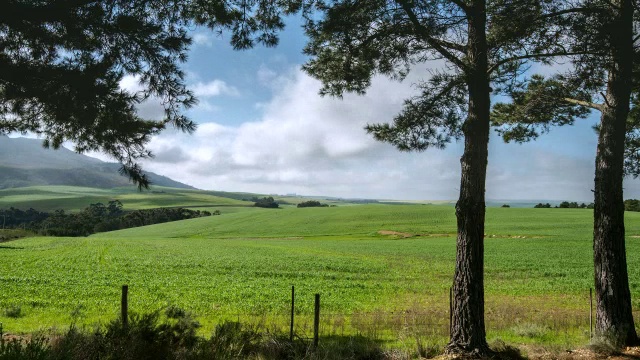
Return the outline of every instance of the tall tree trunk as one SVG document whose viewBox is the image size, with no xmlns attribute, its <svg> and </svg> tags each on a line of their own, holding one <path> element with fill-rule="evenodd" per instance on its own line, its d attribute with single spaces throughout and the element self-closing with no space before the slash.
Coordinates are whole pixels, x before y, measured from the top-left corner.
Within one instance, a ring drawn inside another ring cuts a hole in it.
<svg viewBox="0 0 640 360">
<path fill-rule="evenodd" d="M 488 73 L 485 0 L 473 1 L 468 11 L 469 25 L 468 53 L 469 67 L 467 74 L 467 84 L 469 92 L 468 116 L 463 127 L 465 139 L 465 147 L 461 162 L 462 171 L 459 200 L 456 205 L 457 227 L 458 225 L 456 264 L 453 287 L 453 306 L 451 339 L 446 352 L 470 355 L 487 355 L 489 350 L 486 340 L 484 317 L 484 234 L 485 208 L 485 189 L 490 121 L 490 87 Z"/>
<path fill-rule="evenodd" d="M 594 218 L 594 254 L 596 305 L 596 334 L 618 346 L 633 345 L 638 341 L 633 319 L 626 260 L 623 192 L 623 173 L 625 130 L 632 87 L 633 47 L 633 6 L 631 0 L 613 1 L 611 21 L 607 30 L 611 45 L 611 66 L 607 86 L 606 103 L 602 110 L 598 147 L 596 156 Z"/>
</svg>

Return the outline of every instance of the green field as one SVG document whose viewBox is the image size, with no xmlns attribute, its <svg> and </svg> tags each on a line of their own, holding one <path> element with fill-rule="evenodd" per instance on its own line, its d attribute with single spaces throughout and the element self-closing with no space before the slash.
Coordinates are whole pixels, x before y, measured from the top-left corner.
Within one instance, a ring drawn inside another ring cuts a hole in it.
<svg viewBox="0 0 640 360">
<path fill-rule="evenodd" d="M 244 209 L 226 212 L 222 215 L 99 234 L 86 238 L 30 238 L 0 244 L 0 319 L 6 331 L 18 333 L 65 326 L 74 321 L 91 324 L 108 321 L 118 315 L 120 285 L 129 284 L 131 311 L 145 312 L 173 305 L 195 312 L 207 333 L 221 319 L 242 319 L 248 321 L 265 321 L 275 327 L 285 328 L 288 322 L 291 285 L 296 285 L 298 332 L 307 332 L 312 312 L 314 292 L 322 295 L 323 332 L 328 333 L 356 333 L 403 341 L 412 336 L 446 338 L 448 318 L 448 293 L 455 263 L 455 219 L 453 207 L 433 205 L 357 205 L 325 208 Z M 486 312 L 488 336 L 512 341 L 560 344 L 583 344 L 588 342 L 589 289 L 593 281 L 592 256 L 592 211 L 580 209 L 540 209 L 488 208 L 485 240 Z M 636 311 L 640 306 L 640 213 L 627 213 L 627 241 L 630 285 Z M 162 202 L 142 199 L 137 206 L 143 206 Z M 7 311 L 19 308 L 18 316 Z"/>
</svg>

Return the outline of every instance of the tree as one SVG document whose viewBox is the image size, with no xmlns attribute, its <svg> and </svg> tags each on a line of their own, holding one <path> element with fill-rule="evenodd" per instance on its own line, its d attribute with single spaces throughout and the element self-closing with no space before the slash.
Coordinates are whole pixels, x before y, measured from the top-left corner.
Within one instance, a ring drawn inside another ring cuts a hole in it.
<svg viewBox="0 0 640 360">
<path fill-rule="evenodd" d="M 58 148 L 66 140 L 74 141 L 76 152 L 103 151 L 122 163 L 121 173 L 128 175 L 139 187 L 148 187 L 149 181 L 136 161 L 153 155 L 145 148 L 151 137 L 171 125 L 190 134 L 197 127 L 181 111 L 197 101 L 184 84 L 184 74 L 179 65 L 186 60 L 186 51 L 191 41 L 185 30 L 195 24 L 230 30 L 232 43 L 237 48 L 247 48 L 259 42 L 271 47 L 277 44 L 275 32 L 283 27 L 281 15 L 299 8 L 287 7 L 279 13 L 267 12 L 266 1 L 160 0 L 151 1 L 135 0 L 99 1 L 95 0 L 44 1 L 9 0 L 3 2 L 0 20 L 0 134 L 32 132 L 44 137 L 44 146 Z M 160 98 L 164 107 L 164 118 L 158 121 L 141 118 L 136 112 L 136 105 L 152 97 Z M 134 76 L 143 89 L 134 93 L 119 87 L 124 76 Z"/>
<path fill-rule="evenodd" d="M 253 198 L 254 204 L 254 206 L 258 207 L 267 208 L 279 208 L 279 204 L 275 201 L 273 197 L 270 196 L 268 197 L 259 198 L 255 197 Z"/>
<path fill-rule="evenodd" d="M 639 56 L 634 43 L 638 40 L 637 25 L 634 21 L 638 4 L 632 0 L 589 0 L 583 1 L 569 28 L 575 40 L 571 45 L 574 56 L 574 69 L 566 74 L 560 74 L 548 79 L 541 76 L 533 77 L 531 82 L 512 92 L 513 103 L 494 107 L 494 118 L 502 130 L 506 140 L 526 141 L 548 131 L 550 126 L 570 124 L 578 117 L 584 117 L 592 110 L 600 112 L 594 194 L 594 257 L 596 300 L 596 333 L 618 346 L 636 344 L 638 340 L 633 319 L 628 279 L 625 244 L 623 181 L 625 172 L 638 176 L 638 161 L 640 153 L 638 129 L 640 122 L 636 105 L 640 88 L 634 82 L 639 73 L 633 73 L 640 67 Z"/>
<path fill-rule="evenodd" d="M 630 211 L 639 212 L 640 210 L 640 200 L 636 199 L 628 199 L 624 201 L 625 211 Z"/>
<path fill-rule="evenodd" d="M 544 203 L 539 203 L 535 205 L 534 208 L 551 208 L 551 205 L 549 203 L 543 204 Z"/>
<path fill-rule="evenodd" d="M 328 205 L 315 200 L 308 200 L 310 201 L 305 201 L 298 204 L 297 205 L 298 208 L 311 207 L 328 207 Z"/>
<path fill-rule="evenodd" d="M 320 20 L 308 19 L 305 27 L 310 39 L 305 51 L 311 58 L 303 69 L 324 83 L 320 94 L 340 96 L 345 92 L 364 93 L 377 73 L 401 80 L 415 64 L 438 60 L 446 62 L 446 70 L 432 70 L 431 76 L 417 85 L 420 94 L 406 101 L 402 112 L 394 118 L 393 124 L 369 124 L 367 129 L 376 139 L 394 144 L 401 151 L 422 151 L 432 147 L 443 148 L 452 139 L 464 138 L 465 147 L 461 160 L 462 173 L 459 199 L 456 206 L 458 232 L 454 287 L 452 335 L 447 350 L 452 353 L 483 355 L 488 353 L 484 320 L 484 243 L 485 189 L 490 121 L 490 93 L 499 94 L 521 75 L 523 62 L 531 58 L 543 58 L 561 50 L 556 45 L 562 33 L 554 26 L 544 27 L 546 14 L 556 10 L 548 7 L 549 1 L 425 0 L 361 0 L 319 1 Z"/>
</svg>

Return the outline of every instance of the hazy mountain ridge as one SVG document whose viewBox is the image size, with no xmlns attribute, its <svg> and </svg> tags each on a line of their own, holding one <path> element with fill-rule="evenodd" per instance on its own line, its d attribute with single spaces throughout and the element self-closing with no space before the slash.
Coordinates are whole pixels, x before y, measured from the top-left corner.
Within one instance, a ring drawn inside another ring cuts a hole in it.
<svg viewBox="0 0 640 360">
<path fill-rule="evenodd" d="M 0 189 L 42 185 L 63 185 L 108 188 L 131 185 L 129 179 L 119 174 L 120 164 L 106 162 L 62 148 L 56 150 L 43 148 L 41 140 L 25 138 L 10 138 L 6 136 L 0 136 L 0 185 Z M 150 172 L 146 172 L 154 185 L 188 189 L 194 189 L 194 187 L 173 180 L 167 177 Z"/>
</svg>

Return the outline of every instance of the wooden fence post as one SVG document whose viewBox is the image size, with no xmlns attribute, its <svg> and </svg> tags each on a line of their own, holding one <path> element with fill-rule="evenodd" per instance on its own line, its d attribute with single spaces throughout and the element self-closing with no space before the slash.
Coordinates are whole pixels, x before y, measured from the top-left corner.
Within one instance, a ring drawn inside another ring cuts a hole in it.
<svg viewBox="0 0 640 360">
<path fill-rule="evenodd" d="M 592 293 L 593 289 L 592 288 L 588 289 L 590 290 L 590 317 L 589 321 L 590 325 L 590 339 L 593 339 L 593 297 Z"/>
<path fill-rule="evenodd" d="M 320 308 L 320 294 L 315 294 L 315 299 L 314 320 L 314 333 L 313 346 L 314 350 L 316 350 L 318 345 L 319 339 L 319 330 Z"/>
<path fill-rule="evenodd" d="M 128 326 L 128 285 L 123 285 L 122 287 L 121 308 L 121 316 L 123 328 L 126 329 Z"/>
<path fill-rule="evenodd" d="M 294 287 L 292 284 L 291 291 L 291 310 L 290 329 L 290 341 L 293 341 L 294 331 L 294 318 L 295 298 L 295 294 Z"/>
<path fill-rule="evenodd" d="M 452 328 L 453 308 L 453 291 L 452 287 L 450 287 L 449 296 L 449 335 L 450 339 L 452 335 Z"/>
</svg>

